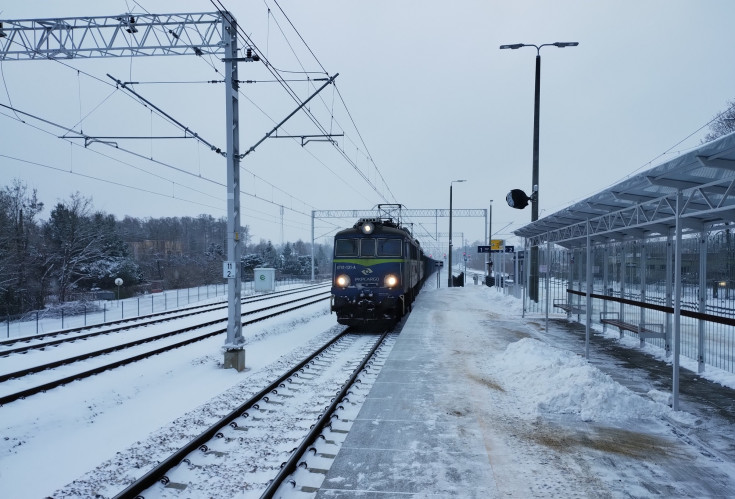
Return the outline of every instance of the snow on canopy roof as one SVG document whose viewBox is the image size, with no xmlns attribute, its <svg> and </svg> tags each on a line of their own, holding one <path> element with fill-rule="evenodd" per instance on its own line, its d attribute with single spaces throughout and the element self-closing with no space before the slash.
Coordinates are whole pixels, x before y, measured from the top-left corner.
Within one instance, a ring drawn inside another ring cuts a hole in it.
<svg viewBox="0 0 735 499">
<path fill-rule="evenodd" d="M 593 244 L 639 239 L 651 236 L 666 236 L 676 225 L 677 192 L 682 191 L 681 220 L 683 230 L 700 231 L 705 227 L 735 221 L 735 132 L 700 146 L 690 152 L 626 179 L 617 184 L 559 211 L 514 231 L 515 235 L 529 239 L 531 246 L 551 242 L 570 248 L 587 245 L 588 230 Z"/>
</svg>

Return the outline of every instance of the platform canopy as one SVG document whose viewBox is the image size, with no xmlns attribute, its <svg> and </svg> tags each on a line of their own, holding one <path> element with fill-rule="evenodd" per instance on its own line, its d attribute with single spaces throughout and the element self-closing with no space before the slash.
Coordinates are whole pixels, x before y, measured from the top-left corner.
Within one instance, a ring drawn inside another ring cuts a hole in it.
<svg viewBox="0 0 735 499">
<path fill-rule="evenodd" d="M 681 223 L 684 231 L 700 231 L 715 224 L 735 223 L 735 132 L 700 146 L 689 152 L 646 171 L 634 175 L 617 184 L 559 211 L 514 231 L 517 236 L 527 238 L 531 246 L 552 242 L 568 248 L 586 245 L 588 232 L 593 244 L 631 240 L 667 235 L 676 227 L 677 197 L 679 190 L 682 195 L 680 207 Z"/>
</svg>

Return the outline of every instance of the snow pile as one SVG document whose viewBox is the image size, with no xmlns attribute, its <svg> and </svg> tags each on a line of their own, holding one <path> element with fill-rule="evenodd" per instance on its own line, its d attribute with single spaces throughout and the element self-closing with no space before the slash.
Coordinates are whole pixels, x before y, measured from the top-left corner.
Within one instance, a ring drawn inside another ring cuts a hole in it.
<svg viewBox="0 0 735 499">
<path fill-rule="evenodd" d="M 504 316 L 515 317 L 521 317 L 523 312 L 523 301 L 510 295 L 500 295 L 488 288 L 488 293 L 491 298 L 487 303 L 487 309 L 493 312 L 501 314 Z"/>
<path fill-rule="evenodd" d="M 641 397 L 616 382 L 608 375 L 587 363 L 585 359 L 571 352 L 555 348 L 533 339 L 526 338 L 509 345 L 505 351 L 497 355 L 490 363 L 493 371 L 492 375 L 514 399 L 523 413 L 533 417 L 539 413 L 554 414 L 577 414 L 583 421 L 606 422 L 617 422 L 638 418 L 660 417 L 669 412 L 668 406 Z"/>
</svg>

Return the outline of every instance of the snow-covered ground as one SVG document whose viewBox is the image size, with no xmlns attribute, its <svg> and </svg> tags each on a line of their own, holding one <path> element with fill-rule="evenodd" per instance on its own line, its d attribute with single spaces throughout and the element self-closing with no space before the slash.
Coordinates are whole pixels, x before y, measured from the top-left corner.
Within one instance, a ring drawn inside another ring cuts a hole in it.
<svg viewBox="0 0 735 499">
<path fill-rule="evenodd" d="M 116 300 L 96 300 L 89 302 L 71 302 L 66 304 L 69 309 L 63 316 L 59 307 L 24 314 L 23 319 L 0 322 L 0 339 L 29 336 L 73 328 L 104 324 L 109 322 L 172 311 L 191 306 L 221 303 L 227 304 L 227 286 L 222 284 L 213 284 L 191 288 L 176 289 Z M 310 285 L 307 281 L 279 281 L 275 283 L 276 291 L 283 291 Z M 242 283 L 241 294 L 245 299 L 256 294 L 252 282 Z"/>
<path fill-rule="evenodd" d="M 343 329 L 329 313 L 328 305 L 318 303 L 295 314 L 263 321 L 244 330 L 246 355 L 246 370 L 240 373 L 222 368 L 224 337 L 215 337 L 121 368 L 110 371 L 0 407 L 0 498 L 75 497 L 74 486 L 54 495 L 54 492 L 105 462 L 118 460 L 135 468 L 164 458 L 178 448 L 246 400 L 302 358 Z M 106 463 L 104 480 L 119 472 Z M 106 490 L 102 479 L 103 494 L 120 492 L 124 485 L 115 490 Z M 111 481 L 125 479 L 124 473 Z M 103 478 L 97 474 L 91 480 Z"/>
<path fill-rule="evenodd" d="M 732 497 L 735 489 L 735 423 L 731 400 L 715 398 L 724 392 L 730 398 L 733 391 L 689 373 L 682 377 L 681 411 L 669 408 L 671 366 L 619 344 L 615 334 L 608 338 L 595 333 L 589 362 L 584 357 L 584 328 L 565 319 L 553 320 L 546 331 L 543 317 L 520 318 L 520 302 L 483 286 L 470 285 L 460 288 L 423 291 L 394 348 L 395 359 L 386 363 L 385 376 L 378 378 L 369 397 L 316 497 L 460 497 L 484 499 L 490 497 Z"/>
<path fill-rule="evenodd" d="M 167 457 L 166 450 L 178 448 L 276 377 L 305 352 L 343 329 L 328 311 L 328 305 L 314 305 L 294 314 L 246 328 L 246 372 L 222 369 L 221 338 L 206 340 L 122 369 L 114 370 L 0 407 L 0 498 L 76 497 L 86 495 L 88 484 L 98 482 L 101 497 L 113 495 L 125 487 L 124 478 L 130 470 Z M 692 431 L 703 424 L 700 416 L 668 407 L 669 393 L 653 390 L 638 394 L 551 337 L 566 334 L 557 323 L 546 342 L 538 319 L 521 319 L 521 302 L 480 285 L 454 289 L 435 289 L 436 279 L 431 277 L 418 301 L 440 303 L 452 298 L 451 330 L 467 332 L 464 350 L 483 379 L 489 379 L 503 388 L 502 403 L 489 408 L 487 400 L 470 401 L 497 417 L 495 433 L 538 429 L 536 445 L 499 448 L 506 463 L 528 463 L 529 469 L 516 469 L 515 476 L 499 468 L 499 477 L 509 480 L 500 491 L 521 498 L 528 489 L 524 479 L 533 476 L 534 483 L 559 483 L 559 467 L 543 465 L 573 443 L 558 434 L 553 438 L 543 432 L 553 427 L 554 418 L 578 422 L 578 426 L 631 424 L 635 438 L 655 440 L 676 431 Z M 706 465 L 717 478 L 735 483 L 735 464 L 720 452 L 730 441 L 714 443 L 709 457 L 695 456 L 704 453 L 700 446 L 671 451 L 692 458 L 696 469 Z M 487 324 L 513 323 L 528 334 L 512 338 L 505 329 L 485 327 L 478 331 L 477 314 L 487 315 Z M 601 463 L 593 469 L 605 483 L 626 480 L 626 472 Z M 472 340 L 481 338 L 496 347 L 479 362 Z M 706 375 L 735 388 L 735 375 L 709 370 Z M 643 450 L 634 457 L 653 474 L 660 472 Z M 656 492 L 632 488 L 630 497 L 643 497 Z M 425 309 L 417 305 L 415 314 L 425 313 Z M 546 423 L 539 427 L 539 415 Z M 606 368 L 615 369 L 612 360 Z"/>
</svg>

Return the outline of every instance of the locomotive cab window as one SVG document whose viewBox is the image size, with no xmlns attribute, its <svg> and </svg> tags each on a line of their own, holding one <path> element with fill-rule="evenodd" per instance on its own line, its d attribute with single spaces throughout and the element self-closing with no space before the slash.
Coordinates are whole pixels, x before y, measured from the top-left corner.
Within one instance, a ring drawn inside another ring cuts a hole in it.
<svg viewBox="0 0 735 499">
<path fill-rule="evenodd" d="M 354 239 L 337 239 L 335 243 L 335 257 L 351 257 L 358 256 L 358 240 Z"/>
<path fill-rule="evenodd" d="M 360 239 L 360 256 L 365 257 L 371 257 L 375 256 L 376 242 L 374 239 Z"/>
<path fill-rule="evenodd" d="M 378 239 L 378 256 L 397 257 L 401 256 L 401 239 Z"/>
</svg>

